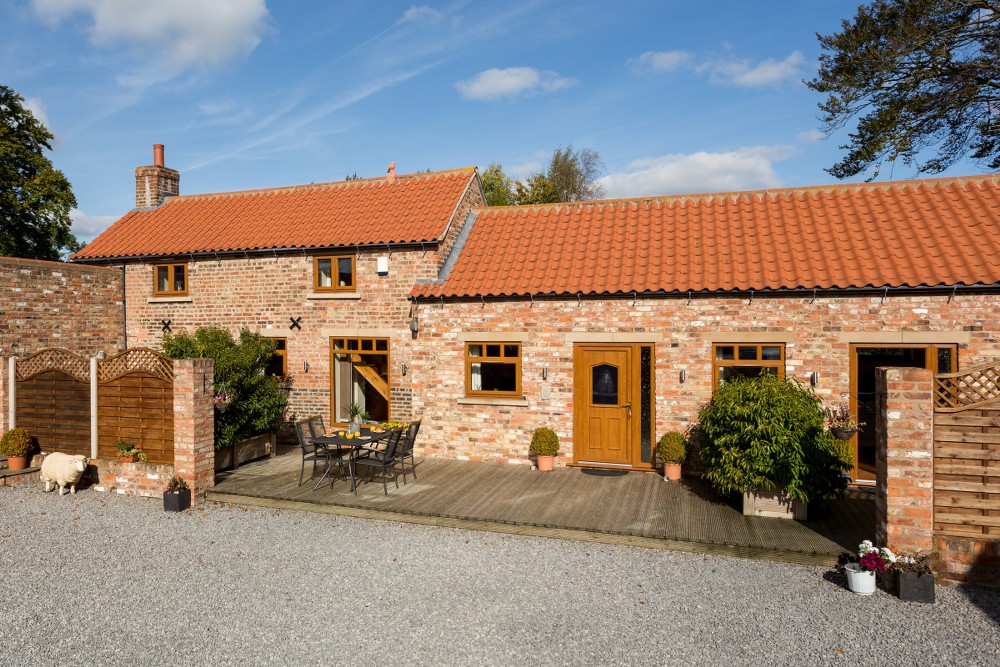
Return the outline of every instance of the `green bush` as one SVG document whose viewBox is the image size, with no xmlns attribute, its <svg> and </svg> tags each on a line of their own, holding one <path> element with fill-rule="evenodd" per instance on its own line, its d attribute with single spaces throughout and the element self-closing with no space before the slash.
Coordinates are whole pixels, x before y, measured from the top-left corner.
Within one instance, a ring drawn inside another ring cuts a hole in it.
<svg viewBox="0 0 1000 667">
<path fill-rule="evenodd" d="M 656 452 L 661 462 L 673 464 L 680 464 L 684 462 L 687 452 L 685 435 L 682 432 L 670 431 L 662 435 L 656 447 Z"/>
<path fill-rule="evenodd" d="M 783 489 L 792 498 L 805 502 L 839 496 L 847 486 L 844 473 L 851 468 L 850 452 L 846 443 L 838 443 L 824 428 L 825 415 L 818 397 L 795 382 L 767 374 L 762 374 L 754 378 L 734 378 L 725 382 L 716 392 L 712 400 L 698 411 L 703 440 L 701 455 L 705 470 L 703 476 L 720 493 L 727 494 L 756 489 Z"/>
<path fill-rule="evenodd" d="M 8 457 L 19 457 L 26 456 L 31 452 L 34 447 L 34 442 L 27 429 L 18 427 L 7 431 L 0 440 L 0 452 Z"/>
<path fill-rule="evenodd" d="M 530 454 L 537 456 L 553 456 L 557 454 L 559 450 L 559 442 L 557 434 L 551 428 L 541 427 L 535 430 L 533 434 L 530 446 Z"/>
<path fill-rule="evenodd" d="M 238 342 L 228 331 L 217 327 L 203 327 L 190 334 L 184 333 L 164 336 L 163 351 L 170 358 L 212 358 L 214 362 L 214 391 L 218 394 L 224 388 L 229 401 L 228 409 L 215 411 L 215 445 L 217 449 L 230 447 L 243 440 L 280 429 L 288 395 L 279 378 L 265 376 L 265 367 L 275 351 L 275 342 L 245 329 L 240 331 Z"/>
</svg>

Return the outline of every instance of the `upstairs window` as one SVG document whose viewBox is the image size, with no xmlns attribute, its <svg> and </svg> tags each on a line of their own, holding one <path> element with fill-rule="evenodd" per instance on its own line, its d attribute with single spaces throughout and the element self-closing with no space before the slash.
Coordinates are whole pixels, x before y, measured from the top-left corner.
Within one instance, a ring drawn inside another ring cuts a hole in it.
<svg viewBox="0 0 1000 667">
<path fill-rule="evenodd" d="M 154 296 L 184 296 L 188 294 L 186 264 L 182 263 L 180 264 L 166 264 L 154 266 Z"/>
<path fill-rule="evenodd" d="M 468 396 L 492 396 L 521 397 L 521 366 L 520 343 L 498 342 L 471 342 L 466 344 L 466 392 Z"/>
<path fill-rule="evenodd" d="M 314 258 L 314 287 L 316 291 L 355 291 L 356 286 L 355 273 L 355 258 L 351 256 L 324 256 Z"/>
<path fill-rule="evenodd" d="M 713 349 L 713 366 L 714 386 L 718 386 L 722 383 L 734 377 L 752 377 L 765 373 L 784 378 L 785 360 L 785 344 L 714 344 Z"/>
</svg>

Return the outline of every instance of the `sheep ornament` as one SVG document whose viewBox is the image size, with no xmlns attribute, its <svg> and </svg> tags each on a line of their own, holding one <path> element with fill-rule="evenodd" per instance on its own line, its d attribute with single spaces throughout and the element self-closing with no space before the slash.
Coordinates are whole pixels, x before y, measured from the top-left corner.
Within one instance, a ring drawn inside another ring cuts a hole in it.
<svg viewBox="0 0 1000 667">
<path fill-rule="evenodd" d="M 63 453 L 55 452 L 46 456 L 41 464 L 40 479 L 45 485 L 45 492 L 53 491 L 55 487 L 59 487 L 59 495 L 63 495 L 68 484 L 71 493 L 75 495 L 75 486 L 81 478 L 88 464 L 87 457 L 83 455 L 70 455 Z"/>
</svg>

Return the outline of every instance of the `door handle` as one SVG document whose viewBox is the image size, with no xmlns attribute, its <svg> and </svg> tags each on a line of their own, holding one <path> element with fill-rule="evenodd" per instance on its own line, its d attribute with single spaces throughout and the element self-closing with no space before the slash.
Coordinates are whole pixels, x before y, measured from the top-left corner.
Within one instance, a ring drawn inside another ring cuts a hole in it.
<svg viewBox="0 0 1000 667">
<path fill-rule="evenodd" d="M 631 402 L 629 402 L 624 406 L 627 410 L 627 417 L 630 418 L 632 417 L 632 409 Z"/>
</svg>

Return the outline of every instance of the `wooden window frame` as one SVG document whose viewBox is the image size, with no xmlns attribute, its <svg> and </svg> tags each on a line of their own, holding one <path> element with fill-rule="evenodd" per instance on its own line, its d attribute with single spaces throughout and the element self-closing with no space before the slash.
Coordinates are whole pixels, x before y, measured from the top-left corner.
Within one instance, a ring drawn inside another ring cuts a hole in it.
<svg viewBox="0 0 1000 667">
<path fill-rule="evenodd" d="M 465 377 L 466 397 L 515 397 L 520 398 L 522 394 L 522 365 L 523 347 L 520 341 L 494 341 L 483 340 L 465 342 Z M 488 364 L 515 364 L 515 390 L 511 391 L 483 390 L 472 390 L 472 367 L 473 363 Z M 500 357 L 485 357 L 486 346 L 500 346 Z M 485 355 L 478 357 L 471 357 L 470 352 L 471 346 L 482 346 Z M 518 352 L 516 357 L 505 357 L 505 346 L 516 346 Z"/>
<path fill-rule="evenodd" d="M 153 293 L 155 297 L 168 296 L 187 296 L 189 292 L 189 282 L 190 274 L 187 262 L 178 262 L 180 263 L 158 264 L 153 265 Z M 172 289 L 174 282 L 176 267 L 183 267 L 184 279 L 184 290 L 176 290 Z M 167 268 L 168 272 L 168 285 L 172 286 L 166 290 L 159 290 L 158 276 L 160 268 Z"/>
<path fill-rule="evenodd" d="M 335 367 L 337 355 L 346 355 L 353 354 L 371 356 L 381 356 L 385 358 L 387 373 L 385 380 L 387 390 L 389 394 L 386 398 L 387 419 L 391 419 L 392 413 L 392 404 L 391 393 L 392 383 L 391 376 L 392 360 L 391 339 L 386 337 L 358 336 L 331 336 L 329 340 L 330 360 L 331 364 L 329 376 L 330 390 L 331 418 L 332 423 L 346 425 L 347 421 L 337 419 L 337 400 L 339 396 L 336 384 L 336 372 Z"/>
<path fill-rule="evenodd" d="M 782 342 L 752 343 L 724 342 L 712 344 L 712 363 L 713 391 L 720 386 L 720 372 L 721 368 L 736 367 L 772 367 L 777 369 L 777 375 L 780 379 L 785 377 L 785 367 L 786 343 Z M 780 358 L 776 360 L 762 360 L 762 351 L 763 347 L 776 347 L 780 349 Z M 751 348 L 756 348 L 756 358 L 752 360 L 748 359 L 739 359 L 739 348 Z M 730 347 L 734 349 L 734 359 L 718 359 L 718 348 Z"/>
<path fill-rule="evenodd" d="M 314 292 L 357 292 L 356 256 L 343 254 L 341 255 L 324 255 L 314 257 Z M 339 275 L 334 269 L 341 259 L 348 259 L 351 263 L 351 285 L 347 286 L 341 286 L 334 284 L 330 286 L 320 286 L 320 278 L 319 263 L 324 260 L 329 260 L 331 265 L 331 283 L 337 283 L 336 276 Z"/>
<path fill-rule="evenodd" d="M 288 378 L 288 359 L 287 355 L 288 351 L 288 339 L 285 337 L 275 337 L 267 339 L 274 341 L 277 345 L 278 341 L 282 341 L 285 346 L 281 349 L 276 348 L 273 354 L 272 358 L 277 357 L 281 359 L 282 374 L 276 375 L 268 375 L 268 377 L 276 377 L 283 381 Z M 265 367 L 265 375 L 266 373 L 266 365 Z"/>
</svg>

